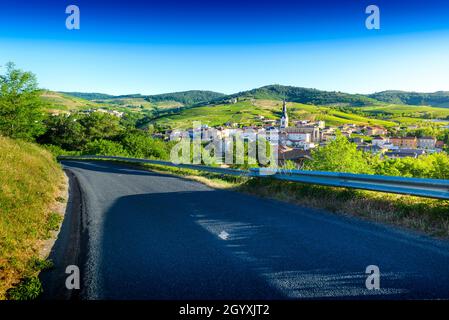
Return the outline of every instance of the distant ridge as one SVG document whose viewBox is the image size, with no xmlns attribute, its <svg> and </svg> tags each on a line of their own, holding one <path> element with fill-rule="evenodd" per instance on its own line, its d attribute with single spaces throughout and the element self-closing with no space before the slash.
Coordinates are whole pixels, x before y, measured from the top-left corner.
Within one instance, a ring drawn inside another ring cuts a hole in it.
<svg viewBox="0 0 449 320">
<path fill-rule="evenodd" d="M 120 95 L 116 96 L 98 93 L 91 93 L 69 92 L 62 92 L 62 93 L 84 99 L 93 101 L 98 100 L 120 99 L 133 98 L 140 98 L 144 99 L 149 102 L 175 101 L 187 106 L 202 103 L 207 103 L 216 100 L 225 96 L 225 94 L 211 91 L 197 90 L 191 90 L 189 91 L 177 92 L 153 95 L 129 94 L 131 95 Z"/>
<path fill-rule="evenodd" d="M 377 100 L 388 103 L 400 104 L 413 105 L 428 105 L 438 107 L 442 107 L 449 108 L 449 91 L 440 91 L 432 93 L 428 93 L 410 92 L 393 90 L 389 90 L 367 95 L 370 97 Z"/>
<path fill-rule="evenodd" d="M 382 104 L 386 103 L 412 105 L 425 105 L 439 107 L 449 108 L 449 91 L 440 91 L 432 93 L 424 93 L 393 90 L 384 91 L 371 94 L 352 94 L 336 91 L 325 91 L 312 88 L 307 88 L 274 84 L 265 86 L 258 88 L 229 95 L 212 91 L 194 90 L 153 95 L 147 95 L 135 94 L 114 96 L 106 94 L 98 93 L 62 92 L 62 93 L 87 100 L 94 101 L 114 99 L 137 98 L 141 98 L 153 103 L 168 101 L 174 101 L 186 106 L 204 105 L 221 103 L 234 98 L 247 98 L 280 100 L 284 99 L 291 102 L 319 105 L 339 105 L 361 107 L 376 104 Z"/>
<path fill-rule="evenodd" d="M 113 97 L 115 96 L 101 93 L 92 93 L 72 92 L 58 92 L 60 93 L 83 99 L 89 100 L 93 101 L 92 100 L 108 99 L 115 98 Z"/>
<path fill-rule="evenodd" d="M 226 97 L 227 98 L 249 97 L 259 99 L 273 99 L 280 100 L 284 99 L 291 102 L 295 102 L 307 104 L 326 105 L 340 104 L 354 106 L 360 106 L 371 105 L 379 102 L 372 98 L 358 94 L 351 94 L 333 91 L 333 92 L 309 88 L 279 85 L 275 84 L 237 93 Z"/>
</svg>

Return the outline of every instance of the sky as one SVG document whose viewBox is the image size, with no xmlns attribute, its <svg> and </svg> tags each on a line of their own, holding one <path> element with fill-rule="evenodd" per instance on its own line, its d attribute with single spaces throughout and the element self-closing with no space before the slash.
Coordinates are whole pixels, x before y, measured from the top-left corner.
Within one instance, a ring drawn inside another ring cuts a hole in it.
<svg viewBox="0 0 449 320">
<path fill-rule="evenodd" d="M 449 1 L 441 0 L 414 1 L 384 0 L 295 1 L 291 0 L 239 0 L 180 1 L 166 0 L 155 1 L 129 0 L 125 1 L 59 0 L 0 0 L 0 66 L 12 60 L 19 68 L 36 73 L 41 87 L 57 91 L 99 92 L 117 95 L 138 93 L 151 94 L 190 90 L 209 90 L 226 93 L 233 93 L 271 84 L 280 84 L 354 93 L 370 93 L 390 89 L 427 92 L 449 89 Z M 376 4 L 380 10 L 380 30 L 370 30 L 365 27 L 366 6 Z M 80 30 L 66 29 L 66 6 L 74 4 L 80 8 Z"/>
</svg>

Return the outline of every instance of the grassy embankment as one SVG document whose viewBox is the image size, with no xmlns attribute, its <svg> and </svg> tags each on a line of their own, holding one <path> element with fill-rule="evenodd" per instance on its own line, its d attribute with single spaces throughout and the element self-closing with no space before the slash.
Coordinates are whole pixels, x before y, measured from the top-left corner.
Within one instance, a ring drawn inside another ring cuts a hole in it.
<svg viewBox="0 0 449 320">
<path fill-rule="evenodd" d="M 0 136 L 0 299 L 29 299 L 34 298 L 40 294 L 41 286 L 37 276 L 40 270 L 48 267 L 52 264 L 40 256 L 40 252 L 45 240 L 50 238 L 53 231 L 59 229 L 62 218 L 59 212 L 54 211 L 58 202 L 65 201 L 59 196 L 66 187 L 63 172 L 50 153 L 34 144 L 10 139 Z"/>
<path fill-rule="evenodd" d="M 436 237 L 449 239 L 449 201 L 368 191 L 311 185 L 275 180 L 267 178 L 257 179 L 222 175 L 185 169 L 155 165 L 138 165 L 144 168 L 162 172 L 166 172 L 197 181 L 218 189 L 227 189 L 282 201 L 321 209 L 338 214 L 357 217 L 368 220 L 397 226 L 427 234 Z"/>
</svg>

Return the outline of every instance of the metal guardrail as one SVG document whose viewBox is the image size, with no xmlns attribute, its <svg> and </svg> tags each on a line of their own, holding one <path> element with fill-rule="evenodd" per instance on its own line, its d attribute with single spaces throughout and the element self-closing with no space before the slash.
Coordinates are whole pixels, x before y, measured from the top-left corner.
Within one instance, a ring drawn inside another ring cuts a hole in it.
<svg viewBox="0 0 449 320">
<path fill-rule="evenodd" d="M 293 170 L 276 169 L 266 168 L 253 168 L 249 170 L 244 170 L 189 164 L 175 164 L 171 162 L 155 160 L 108 156 L 60 156 L 57 160 L 108 160 L 123 161 L 133 163 L 144 163 L 188 169 L 203 171 L 220 174 L 242 176 L 266 178 L 327 186 L 359 189 L 409 195 L 432 198 L 449 200 L 449 180 L 400 177 L 332 172 Z"/>
</svg>

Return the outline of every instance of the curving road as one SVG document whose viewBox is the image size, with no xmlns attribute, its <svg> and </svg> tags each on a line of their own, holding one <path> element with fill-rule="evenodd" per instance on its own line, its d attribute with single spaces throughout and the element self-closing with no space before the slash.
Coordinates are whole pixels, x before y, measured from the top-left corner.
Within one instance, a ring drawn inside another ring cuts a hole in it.
<svg viewBox="0 0 449 320">
<path fill-rule="evenodd" d="M 87 162 L 65 161 L 63 166 L 79 182 L 81 210 L 79 262 L 82 274 L 82 289 L 78 295 L 82 299 L 323 299 L 380 299 L 449 298 L 449 243 L 432 239 L 424 236 L 356 219 L 329 214 L 325 212 L 233 192 L 212 189 L 204 185 L 177 177 L 144 171 L 106 162 Z M 368 290 L 365 285 L 367 265 L 377 265 L 380 269 L 380 290 Z M 48 287 L 55 287 L 55 277 L 43 283 Z M 59 258 L 59 271 L 67 259 Z M 75 256 L 56 251 L 57 256 Z M 59 245 L 59 251 L 68 250 Z"/>
</svg>

